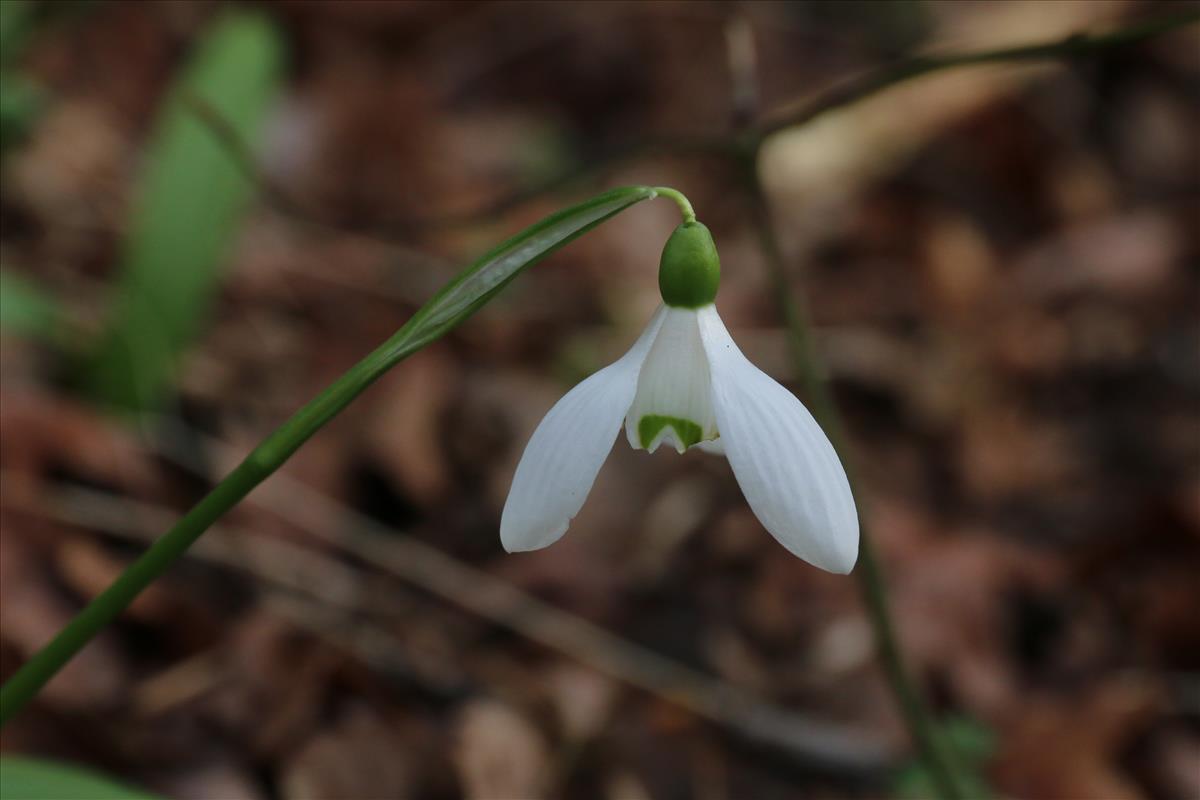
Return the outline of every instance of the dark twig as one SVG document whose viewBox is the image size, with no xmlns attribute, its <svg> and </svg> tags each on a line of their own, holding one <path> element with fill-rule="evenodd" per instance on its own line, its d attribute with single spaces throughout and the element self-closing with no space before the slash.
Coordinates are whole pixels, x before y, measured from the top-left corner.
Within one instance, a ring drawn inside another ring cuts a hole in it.
<svg viewBox="0 0 1200 800">
<path fill-rule="evenodd" d="M 941 798 L 949 800 L 965 800 L 957 757 L 938 729 L 934 715 L 927 706 L 902 653 L 891 615 L 884 577 L 869 528 L 865 497 L 859 492 L 856 496 L 861 528 L 858 564 L 854 572 L 870 619 L 884 672 L 910 732 Z M 812 326 L 806 299 L 788 275 L 781 248 L 774 231 L 769 206 L 753 160 L 747 162 L 745 171 L 752 215 L 774 294 L 789 331 L 793 354 L 811 410 L 834 445 L 850 477 L 852 487 L 860 485 L 855 481 L 841 416 L 827 381 L 822 360 L 811 334 Z"/>
<path fill-rule="evenodd" d="M 894 85 L 946 69 L 975 65 L 1080 58 L 1112 48 L 1139 42 L 1200 20 L 1200 11 L 1191 11 L 1134 25 L 1106 34 L 1073 36 L 1045 43 L 962 54 L 918 55 L 870 71 L 777 112 L 740 133 L 716 138 L 673 138 L 632 143 L 582 163 L 476 211 L 409 223 L 405 228 L 464 225 L 495 217 L 543 194 L 557 190 L 623 161 L 652 156 L 716 156 L 730 159 L 743 169 L 752 205 L 754 221 L 780 308 L 790 331 L 797 365 L 814 412 L 849 467 L 841 418 L 825 378 L 822 363 L 812 341 L 806 303 L 801 293 L 792 291 L 783 256 L 771 222 L 770 209 L 757 172 L 758 155 L 764 141 L 775 132 L 804 125 L 822 114 L 857 102 Z M 964 798 L 955 755 L 941 735 L 905 663 L 891 619 L 882 571 L 863 516 L 858 576 L 887 677 L 941 798 Z M 286 210 L 297 210 L 263 181 L 265 196 Z M 725 715 L 728 700 L 714 697 L 707 714 Z M 234 157 L 251 166 L 245 147 L 233 147 Z M 489 599 L 503 607 L 508 601 L 502 594 Z M 230 138 L 211 126 L 222 141 Z M 557 628 L 548 616 L 549 632 Z M 211 122 L 211 114 L 200 118 Z"/>
<path fill-rule="evenodd" d="M 407 246 L 411 238 L 412 226 L 384 226 L 371 222 L 363 223 L 353 219 L 329 220 L 295 200 L 288 191 L 278 185 L 263 172 L 252 150 L 214 104 L 204 97 L 183 87 L 178 98 L 223 148 L 247 181 L 257 188 L 262 199 L 277 212 L 290 218 L 294 221 L 319 228 L 331 233 L 360 235 L 390 244 Z"/>
<path fill-rule="evenodd" d="M 977 65 L 1082 58 L 1107 50 L 1140 42 L 1200 20 L 1200 9 L 1143 22 L 1105 34 L 1075 34 L 1065 38 L 1039 44 L 988 50 L 970 53 L 912 56 L 887 65 L 880 66 L 773 114 L 757 126 L 756 132 L 759 137 L 765 137 L 785 129 L 801 126 L 829 111 L 855 103 L 885 89 L 918 77 L 947 69 Z"/>
<path fill-rule="evenodd" d="M 775 751 L 809 767 L 870 781 L 883 775 L 893 757 L 882 744 L 841 725 L 811 719 L 765 701 L 744 690 L 655 653 L 575 615 L 544 602 L 493 575 L 459 561 L 420 540 L 384 526 L 284 474 L 247 500 L 267 509 L 313 538 L 358 561 L 367 569 L 381 571 L 610 676 L 675 703 L 753 743 Z M 247 572 L 273 584 L 311 596 L 332 614 L 353 615 L 371 611 L 360 593 L 344 591 L 360 584 L 349 567 L 316 550 L 243 530 L 226 530 L 226 535 L 202 539 L 189 555 Z M 156 538 L 164 522 L 175 518 L 175 512 L 162 507 L 81 488 L 57 489 L 29 511 L 69 524 L 150 542 Z M 159 453 L 185 468 L 194 469 L 193 460 L 165 445 Z M 224 453 L 227 446 L 208 442 Z"/>
<path fill-rule="evenodd" d="M 182 97 L 230 154 L 271 205 L 291 217 L 326 228 L 367 236 L 393 243 L 406 241 L 416 232 L 473 225 L 496 218 L 540 196 L 574 186 L 618 164 L 654 157 L 713 157 L 737 160 L 758 149 L 763 140 L 775 133 L 806 124 L 822 114 L 855 103 L 892 86 L 942 70 L 975 65 L 1081 58 L 1114 48 L 1140 42 L 1200 20 L 1200 9 L 1135 24 L 1106 34 L 1079 34 L 1039 44 L 956 54 L 913 56 L 869 71 L 776 112 L 738 134 L 662 136 L 613 146 L 594 156 L 474 210 L 384 223 L 347 220 L 326 220 L 300 204 L 261 173 L 251 151 L 210 102 L 191 93 Z"/>
</svg>

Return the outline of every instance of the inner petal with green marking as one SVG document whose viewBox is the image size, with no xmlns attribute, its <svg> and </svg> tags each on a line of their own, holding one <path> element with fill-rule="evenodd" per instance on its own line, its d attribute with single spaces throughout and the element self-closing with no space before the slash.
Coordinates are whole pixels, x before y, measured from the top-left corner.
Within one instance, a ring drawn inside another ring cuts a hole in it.
<svg viewBox="0 0 1200 800">
<path fill-rule="evenodd" d="M 662 325 L 641 369 L 636 394 L 626 419 L 626 430 L 631 447 L 654 452 L 660 444 L 668 443 L 681 453 L 691 447 L 717 438 L 718 434 L 711 396 L 711 380 L 707 358 L 700 338 L 696 311 L 691 309 L 668 308 Z"/>
<path fill-rule="evenodd" d="M 699 443 L 703 438 L 703 432 L 700 425 L 690 420 L 662 415 L 647 415 L 640 419 L 638 425 L 639 438 L 641 447 L 649 450 L 658 438 L 668 429 L 674 430 L 674 441 L 685 449 Z"/>
</svg>

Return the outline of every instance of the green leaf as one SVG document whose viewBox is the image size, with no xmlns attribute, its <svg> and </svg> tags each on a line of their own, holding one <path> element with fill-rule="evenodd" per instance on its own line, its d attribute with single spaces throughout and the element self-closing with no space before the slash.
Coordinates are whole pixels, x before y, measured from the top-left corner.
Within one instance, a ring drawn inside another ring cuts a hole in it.
<svg viewBox="0 0 1200 800">
<path fill-rule="evenodd" d="M 4 71 L 0 71 L 0 153 L 6 153 L 15 146 L 23 142 L 46 106 L 46 95 L 34 82 L 19 73 Z"/>
<path fill-rule="evenodd" d="M 19 757 L 7 756 L 0 759 L 0 800 L 156 800 L 155 796 L 116 783 L 105 777 L 77 767 L 56 762 Z"/>
<path fill-rule="evenodd" d="M 525 269 L 632 205 L 659 195 L 653 187 L 635 186 L 615 189 L 547 217 L 501 244 L 478 259 L 438 292 L 391 337 L 293 416 L 259 447 L 253 458 L 269 464 L 280 463 L 363 390 L 398 362 L 445 334 L 480 308 Z"/>
<path fill-rule="evenodd" d="M 980 764 L 990 757 L 996 747 L 996 737 L 994 732 L 979 721 L 963 716 L 952 716 L 942 721 L 942 732 L 964 761 L 969 763 Z"/>
<path fill-rule="evenodd" d="M 994 796 L 983 775 L 983 765 L 995 749 L 995 737 L 993 732 L 981 723 L 966 717 L 950 717 L 941 721 L 938 726 L 938 733 L 958 756 L 957 785 L 966 789 L 970 800 L 987 800 Z M 897 795 L 906 800 L 922 800 L 937 796 L 935 782 L 918 759 L 906 767 L 897 775 L 895 786 Z"/>
<path fill-rule="evenodd" d="M 297 449 L 391 367 L 462 322 L 526 268 L 633 204 L 656 196 L 660 191 L 647 187 L 630 187 L 613 190 L 550 216 L 487 253 L 441 290 L 390 338 L 360 361 L 279 427 L 200 502 L 26 663 L 0 689 L 0 726 L 21 709 L 55 673 L 106 625 L 112 622 L 144 588 L 171 566 L 213 523 L 280 467 Z"/>
<path fill-rule="evenodd" d="M 35 38 L 48 25 L 81 17 L 98 4 L 98 0 L 56 0 L 52 2 L 29 0 L 0 0 L 0 69 L 8 69 L 19 61 Z"/>
<path fill-rule="evenodd" d="M 404 354 L 407 355 L 455 326 L 485 303 L 523 270 L 633 204 L 658 195 L 654 188 L 638 186 L 615 189 L 548 217 L 505 242 L 480 258 L 435 295 L 391 340 L 404 343 Z"/>
<path fill-rule="evenodd" d="M 55 299 L 21 276 L 0 268 L 0 327 L 9 332 L 38 339 L 52 339 L 58 335 L 59 323 L 62 317 Z"/>
<path fill-rule="evenodd" d="M 0 65 L 6 66 L 15 60 L 24 49 L 25 42 L 32 27 L 32 15 L 33 7 L 29 0 L 0 0 Z"/>
<path fill-rule="evenodd" d="M 198 334 L 218 287 L 222 267 L 254 189 L 222 146 L 197 118 L 189 98 L 199 97 L 213 107 L 239 139 L 255 141 L 280 82 L 283 47 L 278 33 L 264 15 L 239 9 L 222 15 L 205 35 L 161 113 L 150 143 L 123 260 L 110 327 L 84 371 L 86 389 L 103 404 L 133 412 L 153 409 L 173 378 L 180 356 Z"/>
</svg>

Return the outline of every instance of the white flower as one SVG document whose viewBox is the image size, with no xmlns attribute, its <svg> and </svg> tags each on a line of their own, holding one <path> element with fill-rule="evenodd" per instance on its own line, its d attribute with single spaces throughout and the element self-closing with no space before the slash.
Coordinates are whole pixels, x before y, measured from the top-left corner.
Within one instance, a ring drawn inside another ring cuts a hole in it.
<svg viewBox="0 0 1200 800">
<path fill-rule="evenodd" d="M 578 384 L 549 411 L 534 433 L 519 462 L 501 518 L 501 541 L 508 552 L 532 550 L 548 546 L 561 537 L 581 508 L 624 420 L 630 446 L 654 451 L 664 441 L 681 453 L 691 446 L 726 455 L 750 507 L 766 529 L 793 554 L 831 572 L 848 573 L 857 559 L 859 530 L 857 512 L 845 472 L 827 437 L 797 398 L 747 360 L 734 343 L 712 303 L 696 309 L 661 305 L 634 346 L 619 360 Z"/>
</svg>

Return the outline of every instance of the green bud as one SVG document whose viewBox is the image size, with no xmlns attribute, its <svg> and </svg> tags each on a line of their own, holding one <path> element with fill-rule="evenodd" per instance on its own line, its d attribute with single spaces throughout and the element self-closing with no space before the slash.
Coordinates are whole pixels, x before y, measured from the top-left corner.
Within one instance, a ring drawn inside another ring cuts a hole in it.
<svg viewBox="0 0 1200 800">
<path fill-rule="evenodd" d="M 688 221 L 677 227 L 665 245 L 660 262 L 659 283 L 661 295 L 666 304 L 673 307 L 698 308 L 711 304 L 714 300 L 718 289 L 720 276 L 720 264 L 716 247 L 710 232 L 706 226 L 696 221 Z"/>
</svg>

